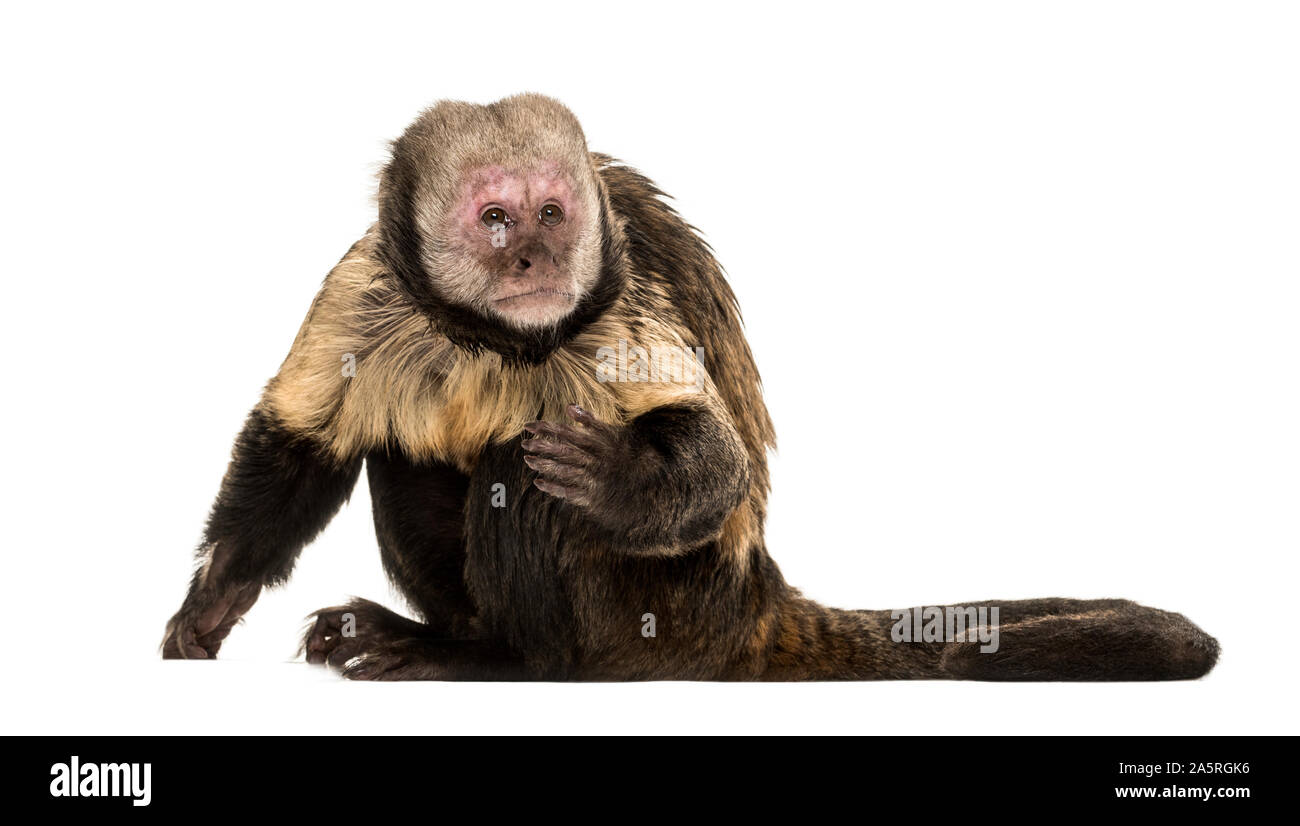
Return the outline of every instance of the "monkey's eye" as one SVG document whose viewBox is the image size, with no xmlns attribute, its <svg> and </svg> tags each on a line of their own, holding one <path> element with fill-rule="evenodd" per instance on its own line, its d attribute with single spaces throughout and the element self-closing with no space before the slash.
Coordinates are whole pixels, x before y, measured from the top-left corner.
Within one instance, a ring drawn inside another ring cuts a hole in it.
<svg viewBox="0 0 1300 826">
<path fill-rule="evenodd" d="M 508 226 L 509 222 L 508 214 L 502 209 L 493 207 L 484 211 L 481 218 L 482 223 L 490 228 L 499 225 Z"/>
<path fill-rule="evenodd" d="M 552 204 L 547 204 L 540 209 L 539 214 L 539 220 L 545 225 L 550 226 L 554 226 L 558 224 L 563 220 L 564 214 L 562 210 L 558 205 Z"/>
</svg>

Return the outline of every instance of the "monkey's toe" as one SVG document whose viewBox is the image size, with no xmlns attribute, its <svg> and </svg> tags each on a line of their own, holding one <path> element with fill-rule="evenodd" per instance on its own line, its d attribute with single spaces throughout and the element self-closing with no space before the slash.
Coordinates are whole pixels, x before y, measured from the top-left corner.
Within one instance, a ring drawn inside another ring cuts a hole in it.
<svg viewBox="0 0 1300 826">
<path fill-rule="evenodd" d="M 341 675 L 347 679 L 359 681 L 385 681 L 403 679 L 401 672 L 409 663 L 402 645 L 364 652 L 350 657 L 341 663 Z"/>
<path fill-rule="evenodd" d="M 346 605 L 322 609 L 315 614 L 303 638 L 300 649 L 307 662 L 313 664 L 325 664 L 345 638 L 343 634 L 345 619 L 344 615 L 350 613 Z"/>
</svg>

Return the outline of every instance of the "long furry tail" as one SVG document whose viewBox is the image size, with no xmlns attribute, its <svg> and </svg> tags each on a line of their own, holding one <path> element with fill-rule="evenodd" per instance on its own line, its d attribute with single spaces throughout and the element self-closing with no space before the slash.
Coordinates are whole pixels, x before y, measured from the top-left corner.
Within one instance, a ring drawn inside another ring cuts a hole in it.
<svg viewBox="0 0 1300 826">
<path fill-rule="evenodd" d="M 985 602 L 899 611 L 860 611 L 833 609 L 796 595 L 787 603 L 763 679 L 784 680 L 957 679 L 995 681 L 1150 681 L 1196 679 L 1208 673 L 1218 660 L 1218 642 L 1181 615 L 1117 599 L 1100 600 L 1048 599 Z M 964 620 L 985 623 L 979 629 L 954 636 L 951 616 Z"/>
</svg>

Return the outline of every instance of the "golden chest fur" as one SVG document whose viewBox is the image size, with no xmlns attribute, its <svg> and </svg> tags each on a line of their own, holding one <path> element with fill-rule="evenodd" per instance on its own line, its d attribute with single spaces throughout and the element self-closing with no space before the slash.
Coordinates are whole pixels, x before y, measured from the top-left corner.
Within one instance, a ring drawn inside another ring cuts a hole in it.
<svg viewBox="0 0 1300 826">
<path fill-rule="evenodd" d="M 512 438 L 532 419 L 562 420 L 564 405 L 578 403 L 606 422 L 624 422 L 648 410 L 689 397 L 716 405 L 716 392 L 700 364 L 678 375 L 657 375 L 650 381 L 611 372 L 601 355 L 627 348 L 636 327 L 635 347 L 684 352 L 684 343 L 674 329 L 639 316 L 633 326 L 626 310 L 609 312 L 538 366 L 506 365 L 494 352 L 472 354 L 453 346 L 379 276 L 381 271 L 371 255 L 372 236 L 368 235 L 330 272 L 277 376 L 269 384 L 263 404 L 290 430 L 318 440 L 340 459 L 396 447 L 415 460 L 447 460 L 468 471 L 486 443 Z"/>
</svg>

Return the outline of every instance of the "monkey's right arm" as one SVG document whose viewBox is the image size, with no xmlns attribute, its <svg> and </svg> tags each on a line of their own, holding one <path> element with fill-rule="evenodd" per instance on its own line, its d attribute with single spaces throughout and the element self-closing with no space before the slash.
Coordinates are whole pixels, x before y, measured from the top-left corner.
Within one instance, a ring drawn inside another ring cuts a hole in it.
<svg viewBox="0 0 1300 826">
<path fill-rule="evenodd" d="M 162 647 L 163 658 L 214 658 L 226 635 L 257 599 L 263 587 L 286 581 L 300 550 L 323 529 L 352 491 L 359 474 L 361 457 L 341 460 L 321 449 L 314 441 L 284 428 L 263 402 L 252 411 L 236 441 L 231 461 L 206 526 L 199 566 L 180 611 L 169 622 Z"/>
</svg>

